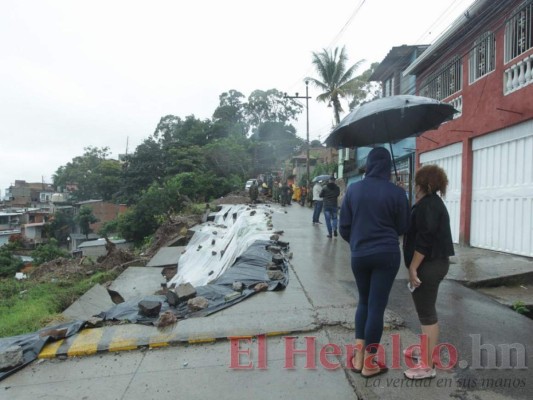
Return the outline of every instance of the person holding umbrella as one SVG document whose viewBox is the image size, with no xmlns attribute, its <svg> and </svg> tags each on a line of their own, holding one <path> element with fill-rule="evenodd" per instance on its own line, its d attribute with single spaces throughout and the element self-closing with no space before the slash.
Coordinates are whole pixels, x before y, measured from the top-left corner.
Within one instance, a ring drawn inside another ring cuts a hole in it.
<svg viewBox="0 0 533 400">
<path fill-rule="evenodd" d="M 339 230 L 340 236 L 350 244 L 351 256 L 351 266 L 359 293 L 359 300 L 355 315 L 355 325 L 356 351 L 355 356 L 350 359 L 351 369 L 366 378 L 377 376 L 388 371 L 382 360 L 378 360 L 378 350 L 383 331 L 383 319 L 390 292 L 400 265 L 401 256 L 398 237 L 407 230 L 409 221 L 409 205 L 404 191 L 390 181 L 392 162 L 390 152 L 381 146 L 370 151 L 367 160 L 365 178 L 348 186 L 341 206 Z"/>
<path fill-rule="evenodd" d="M 421 379 L 434 378 L 436 373 L 432 357 L 434 349 L 438 342 L 439 334 L 439 328 L 437 314 L 435 305 L 439 286 L 449 269 L 449 256 L 455 255 L 452 239 L 449 214 L 443 201 L 438 194 L 445 195 L 448 183 L 447 176 L 443 169 L 436 165 L 427 165 L 419 169 L 415 175 L 416 202 L 412 209 L 410 226 L 404 237 L 403 248 L 405 265 L 409 268 L 409 283 L 412 290 L 412 297 L 421 326 L 422 334 L 422 353 L 417 355 L 411 354 L 405 355 L 419 361 L 418 367 L 405 370 L 404 375 L 410 379 Z"/>
</svg>

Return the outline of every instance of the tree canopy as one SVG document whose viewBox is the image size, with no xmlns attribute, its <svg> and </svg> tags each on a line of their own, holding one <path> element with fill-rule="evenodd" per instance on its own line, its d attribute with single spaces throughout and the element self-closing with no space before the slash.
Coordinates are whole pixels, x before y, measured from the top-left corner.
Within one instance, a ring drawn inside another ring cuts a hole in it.
<svg viewBox="0 0 533 400">
<path fill-rule="evenodd" d="M 85 147 L 84 153 L 58 169 L 54 177 L 55 186 L 74 188 L 73 194 L 76 201 L 98 199 L 128 204 L 129 210 L 104 229 L 105 234 L 116 231 L 124 238 L 140 243 L 155 231 L 161 222 L 175 212 L 180 212 L 189 201 L 202 202 L 225 195 L 229 192 L 242 187 L 243 183 L 252 176 L 278 169 L 283 161 L 300 152 L 305 143 L 292 124 L 303 110 L 303 106 L 294 99 L 288 98 L 277 89 L 255 90 L 247 97 L 240 92 L 232 89 L 219 95 L 219 103 L 210 119 L 200 119 L 192 115 L 184 117 L 170 114 L 161 117 L 154 130 L 132 153 L 124 156 L 120 161 L 109 159 L 109 148 Z M 316 84 L 321 85 L 325 91 L 318 97 L 324 101 L 329 98 L 335 105 L 339 97 L 351 94 L 354 100 L 357 92 L 349 92 L 348 88 L 359 87 L 363 93 L 365 86 L 352 76 L 358 64 L 346 69 L 346 55 L 343 49 L 330 54 L 326 52 L 315 54 L 317 66 L 321 66 L 323 81 L 310 79 Z M 95 222 L 94 215 L 82 206 L 76 220 L 85 235 L 90 232 L 90 225 Z M 71 221 L 57 214 L 53 223 L 63 230 Z M 311 146 L 322 147 L 320 141 L 313 141 Z M 65 240 L 64 235 L 54 235 L 60 242 Z"/>
</svg>

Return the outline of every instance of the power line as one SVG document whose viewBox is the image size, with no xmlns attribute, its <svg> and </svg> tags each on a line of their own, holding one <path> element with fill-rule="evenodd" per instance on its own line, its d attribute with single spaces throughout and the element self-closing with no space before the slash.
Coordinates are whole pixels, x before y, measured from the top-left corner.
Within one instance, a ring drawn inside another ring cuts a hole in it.
<svg viewBox="0 0 533 400">
<path fill-rule="evenodd" d="M 328 49 L 329 49 L 335 45 L 345 31 L 359 12 L 366 0 L 362 0 L 359 4 L 355 9 L 345 24 L 334 38 L 328 47 Z"/>
</svg>

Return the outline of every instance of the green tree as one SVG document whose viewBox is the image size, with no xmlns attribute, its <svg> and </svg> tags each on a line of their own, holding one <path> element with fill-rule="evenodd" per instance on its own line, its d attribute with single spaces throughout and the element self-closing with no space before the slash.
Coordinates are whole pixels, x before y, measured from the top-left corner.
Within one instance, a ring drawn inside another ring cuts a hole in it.
<svg viewBox="0 0 533 400">
<path fill-rule="evenodd" d="M 116 160 L 108 160 L 109 148 L 107 147 L 98 148 L 91 146 L 84 148 L 84 154 L 74 158 L 64 166 L 59 167 L 53 177 L 54 186 L 63 188 L 70 187 L 76 187 L 72 194 L 75 200 L 81 201 L 82 200 L 97 199 L 110 200 L 119 185 L 120 179 L 120 163 Z"/>
<path fill-rule="evenodd" d="M 266 91 L 256 90 L 251 93 L 245 106 L 246 114 L 247 119 L 251 127 L 255 130 L 263 123 L 268 122 L 285 124 L 295 120 L 298 115 L 302 112 L 303 106 L 294 99 L 285 98 L 283 93 L 275 89 L 271 89 Z"/>
<path fill-rule="evenodd" d="M 223 93 L 219 97 L 219 105 L 213 114 L 213 125 L 212 130 L 209 134 L 209 139 L 218 139 L 236 135 L 245 138 L 249 130 L 249 125 L 246 120 L 245 97 L 242 93 L 235 90 L 231 90 Z"/>
<path fill-rule="evenodd" d="M 179 117 L 172 115 L 167 115 L 160 120 L 153 135 L 154 139 L 158 140 L 162 148 L 181 146 L 188 146 L 195 145 L 202 146 L 206 144 L 208 139 L 208 134 L 211 127 L 211 121 L 207 120 L 203 121 L 196 118 L 192 115 L 188 116 L 183 120 Z"/>
<path fill-rule="evenodd" d="M 79 226 L 82 234 L 86 235 L 86 239 L 88 236 L 92 231 L 90 225 L 98 221 L 98 220 L 94 215 L 91 208 L 85 206 L 81 206 L 78 215 L 75 216 L 74 220 Z"/>
<path fill-rule="evenodd" d="M 304 144 L 304 140 L 300 138 L 296 134 L 296 129 L 291 125 L 279 122 L 272 122 L 268 121 L 260 125 L 255 133 L 251 137 L 254 162 L 254 168 L 253 175 L 275 169 L 288 157 L 300 150 Z"/>
<path fill-rule="evenodd" d="M 251 158 L 249 152 L 249 141 L 241 137 L 229 137 L 224 139 L 218 140 L 208 144 L 204 148 L 206 164 L 211 172 L 215 175 L 219 177 L 234 175 L 240 176 L 242 180 L 246 179 L 250 171 L 251 163 Z"/>
<path fill-rule="evenodd" d="M 336 124 L 340 124 L 340 114 L 343 110 L 340 100 L 343 98 L 348 98 L 352 92 L 354 85 L 357 80 L 354 76 L 355 72 L 364 61 L 363 59 L 348 68 L 347 64 L 348 58 L 344 46 L 342 49 L 336 48 L 331 51 L 324 49 L 320 52 L 312 52 L 312 62 L 318 75 L 318 78 L 309 77 L 305 79 L 323 92 L 316 97 L 319 102 L 332 103 Z"/>
<path fill-rule="evenodd" d="M 67 239 L 70 233 L 74 230 L 75 224 L 74 220 L 71 214 L 64 211 L 58 210 L 53 215 L 49 222 L 46 223 L 44 227 L 45 236 L 48 238 L 54 238 L 61 244 L 67 243 Z"/>
<path fill-rule="evenodd" d="M 379 97 L 381 92 L 381 86 L 378 82 L 369 81 L 369 79 L 379 65 L 379 63 L 372 63 L 371 67 L 356 77 L 349 91 L 348 96 L 352 98 L 349 104 L 349 109 L 352 110 L 357 106 L 361 104 L 375 99 Z"/>
<path fill-rule="evenodd" d="M 97 180 L 95 183 L 96 190 L 95 197 L 107 201 L 112 200 L 118 193 L 120 185 L 120 179 L 122 167 L 120 163 L 116 160 L 102 160 L 95 169 L 93 177 Z"/>
<path fill-rule="evenodd" d="M 126 212 L 120 215 L 118 219 L 118 229 L 121 236 L 138 244 L 142 243 L 146 237 L 152 235 L 163 221 L 168 220 L 171 215 L 178 213 L 183 209 L 183 198 L 180 192 L 180 180 L 171 178 L 167 180 L 161 185 L 154 182 L 147 190 L 143 192 L 138 202 Z"/>
<path fill-rule="evenodd" d="M 165 174 L 165 164 L 161 156 L 162 150 L 161 146 L 154 137 L 150 137 L 138 146 L 133 154 L 126 156 L 125 161 L 122 167 L 120 192 L 119 199 L 129 205 L 134 204 L 138 201 L 141 196 L 142 191 L 147 189 L 153 182 L 160 183 L 163 181 Z"/>
<path fill-rule="evenodd" d="M 22 268 L 23 264 L 22 260 L 14 256 L 8 246 L 6 245 L 0 247 L 0 277 L 11 277 Z"/>
<path fill-rule="evenodd" d="M 165 149 L 166 154 L 165 157 L 166 160 L 164 172 L 164 176 L 167 177 L 186 172 L 205 172 L 208 168 L 205 158 L 205 146 L 200 147 L 195 145 L 186 147 L 182 146 Z"/>
<path fill-rule="evenodd" d="M 119 232 L 119 225 L 118 218 L 114 220 L 108 221 L 104 223 L 102 227 L 99 231 L 98 234 L 102 237 L 106 237 L 108 238 L 115 235 Z"/>
<path fill-rule="evenodd" d="M 50 239 L 48 243 L 38 246 L 31 254 L 34 264 L 37 265 L 62 257 L 65 258 L 71 257 L 69 253 L 58 246 L 58 242 L 54 239 Z"/>
</svg>

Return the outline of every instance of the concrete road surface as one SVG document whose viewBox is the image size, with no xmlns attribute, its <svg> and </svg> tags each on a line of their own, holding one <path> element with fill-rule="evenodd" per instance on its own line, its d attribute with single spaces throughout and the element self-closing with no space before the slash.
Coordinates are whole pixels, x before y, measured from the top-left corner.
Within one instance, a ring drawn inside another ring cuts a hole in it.
<svg viewBox="0 0 533 400">
<path fill-rule="evenodd" d="M 405 280 L 405 270 L 401 269 L 391 294 L 383 341 L 390 370 L 387 374 L 367 380 L 345 368 L 347 345 L 353 343 L 354 315 L 357 299 L 354 280 L 351 272 L 349 248 L 340 238 L 327 239 L 325 225 L 312 225 L 310 209 L 294 204 L 276 212 L 274 216 L 274 230 L 285 230 L 281 240 L 290 242 L 292 253 L 289 287 L 284 292 L 262 293 L 212 316 L 189 322 L 187 329 L 213 337 L 210 343 L 182 344 L 160 348 L 147 348 L 116 352 L 109 351 L 86 357 L 71 357 L 40 360 L 0 382 L 0 399 L 169 399 L 342 399 L 396 399 L 417 398 L 440 399 L 529 399 L 533 381 L 529 366 L 533 356 L 526 351 L 531 345 L 532 321 L 483 295 L 456 282 L 445 281 L 438 305 L 442 330 L 440 341 L 450 343 L 458 352 L 457 364 L 450 371 L 439 370 L 436 379 L 416 382 L 403 379 L 404 360 L 400 358 L 402 349 L 418 341 L 419 328 Z"/>
</svg>

